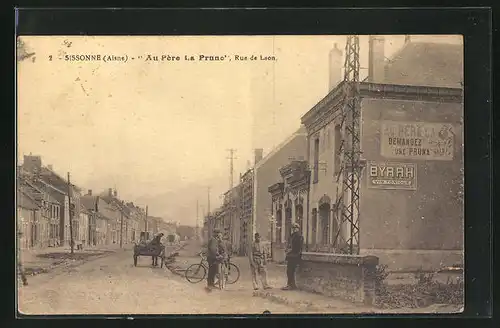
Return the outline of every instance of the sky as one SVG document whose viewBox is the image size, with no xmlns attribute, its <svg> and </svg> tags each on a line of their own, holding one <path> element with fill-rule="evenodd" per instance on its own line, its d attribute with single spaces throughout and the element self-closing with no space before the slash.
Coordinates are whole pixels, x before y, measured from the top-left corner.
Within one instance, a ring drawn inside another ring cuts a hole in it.
<svg viewBox="0 0 500 328">
<path fill-rule="evenodd" d="M 54 170 L 63 175 L 71 171 L 73 182 L 85 190 L 90 189 L 100 192 L 109 188 L 116 188 L 121 198 L 149 208 L 151 214 L 193 225 L 196 220 L 196 201 L 200 205 L 199 216 L 208 210 L 208 187 L 210 187 L 210 209 L 220 205 L 222 194 L 230 187 L 228 148 L 235 148 L 234 184 L 252 161 L 254 148 L 264 148 L 264 156 L 300 127 L 300 118 L 328 93 L 328 55 L 335 42 L 343 51 L 346 36 L 196 36 L 188 37 L 154 36 L 90 36 L 52 37 L 33 36 L 22 38 L 28 52 L 35 54 L 30 58 L 17 63 L 18 84 L 18 159 L 21 163 L 25 154 L 41 155 L 43 165 L 53 165 Z M 127 62 L 115 61 L 66 62 L 63 57 L 69 54 L 93 54 L 127 56 Z M 184 61 L 184 55 L 226 55 L 232 58 L 232 62 Z M 386 36 L 386 56 L 389 57 L 402 47 L 405 36 Z M 368 36 L 360 36 L 360 67 L 368 67 Z M 144 61 L 148 54 L 180 56 L 180 61 Z M 417 36 L 413 40 L 459 43 L 458 38 Z M 234 56 L 274 56 L 276 60 L 235 61 Z M 367 74 L 363 68 L 361 79 Z"/>
</svg>

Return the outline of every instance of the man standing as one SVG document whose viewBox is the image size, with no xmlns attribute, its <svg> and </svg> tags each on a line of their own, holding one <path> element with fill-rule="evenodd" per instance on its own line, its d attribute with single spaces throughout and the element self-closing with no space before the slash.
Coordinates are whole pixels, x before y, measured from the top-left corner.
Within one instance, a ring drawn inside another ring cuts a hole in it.
<svg viewBox="0 0 500 328">
<path fill-rule="evenodd" d="M 259 290 L 258 278 L 256 277 L 260 276 L 262 284 L 264 289 L 271 289 L 267 282 L 267 273 L 266 264 L 267 266 L 266 252 L 262 246 L 260 242 L 260 234 L 255 232 L 255 239 L 250 248 L 249 252 L 250 267 L 252 275 L 252 281 L 254 290 Z"/>
<path fill-rule="evenodd" d="M 213 233 L 213 237 L 209 241 L 207 247 L 207 260 L 209 268 L 208 267 L 207 284 L 207 289 L 210 290 L 215 287 L 215 275 L 216 277 L 218 267 L 217 266 L 220 262 L 224 255 L 225 254 L 221 254 L 221 249 L 222 251 L 221 244 L 222 235 L 219 229 L 214 229 Z"/>
<path fill-rule="evenodd" d="M 296 289 L 295 276 L 295 272 L 298 265 L 301 259 L 303 243 L 303 238 L 299 231 L 300 231 L 300 227 L 296 222 L 292 226 L 292 233 L 288 242 L 286 258 L 287 262 L 287 278 L 288 282 L 286 287 L 282 288 L 284 290 L 292 290 Z"/>
<path fill-rule="evenodd" d="M 163 247 L 163 243 L 162 245 L 161 240 L 165 234 L 161 233 L 154 237 L 155 238 L 151 241 L 151 245 L 155 250 L 159 248 Z M 157 265 L 158 267 L 158 257 L 156 256 L 152 256 L 152 266 L 156 267 Z"/>
</svg>

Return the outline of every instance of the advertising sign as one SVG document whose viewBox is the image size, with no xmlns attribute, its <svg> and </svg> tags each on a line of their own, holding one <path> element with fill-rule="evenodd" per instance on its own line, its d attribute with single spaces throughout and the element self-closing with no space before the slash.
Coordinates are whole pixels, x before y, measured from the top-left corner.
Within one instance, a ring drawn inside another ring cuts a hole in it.
<svg viewBox="0 0 500 328">
<path fill-rule="evenodd" d="M 408 122 L 390 121 L 381 121 L 381 155 L 386 158 L 392 158 L 422 160 L 452 160 L 454 153 L 454 140 L 455 132 L 452 124 L 442 123 Z"/>
<path fill-rule="evenodd" d="M 385 162 L 381 163 L 375 162 L 370 162 L 368 166 L 368 187 L 376 189 L 388 189 L 411 190 L 417 190 L 417 171 L 415 163 L 403 163 Z"/>
</svg>

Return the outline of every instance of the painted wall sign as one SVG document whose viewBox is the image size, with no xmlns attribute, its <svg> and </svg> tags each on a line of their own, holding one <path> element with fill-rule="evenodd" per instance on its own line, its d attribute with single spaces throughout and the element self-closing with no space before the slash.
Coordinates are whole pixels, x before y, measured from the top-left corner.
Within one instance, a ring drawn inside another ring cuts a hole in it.
<svg viewBox="0 0 500 328">
<path fill-rule="evenodd" d="M 415 163 L 403 163 L 385 162 L 381 163 L 375 162 L 370 162 L 368 166 L 368 187 L 378 189 L 389 189 L 412 190 L 417 190 L 417 169 Z"/>
<path fill-rule="evenodd" d="M 388 121 L 381 121 L 381 155 L 386 158 L 393 158 L 423 160 L 452 160 L 454 153 L 454 140 L 455 132 L 452 124 L 442 123 L 408 122 Z"/>
</svg>

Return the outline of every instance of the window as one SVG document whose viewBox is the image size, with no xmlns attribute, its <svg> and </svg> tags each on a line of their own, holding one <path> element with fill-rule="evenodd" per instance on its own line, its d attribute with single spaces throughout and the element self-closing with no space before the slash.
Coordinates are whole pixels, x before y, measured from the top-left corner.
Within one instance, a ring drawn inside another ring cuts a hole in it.
<svg viewBox="0 0 500 328">
<path fill-rule="evenodd" d="M 336 125 L 335 127 L 334 140 L 334 146 L 335 144 L 334 152 L 333 157 L 334 155 L 334 177 L 336 177 L 340 171 L 341 167 L 340 155 L 339 153 L 341 146 L 342 138 L 341 133 L 341 129 L 340 125 Z"/>
<path fill-rule="evenodd" d="M 319 173 L 318 175 L 319 165 L 319 138 L 316 138 L 314 142 L 314 156 L 313 179 L 313 183 L 317 183 L 318 181 Z"/>
</svg>

